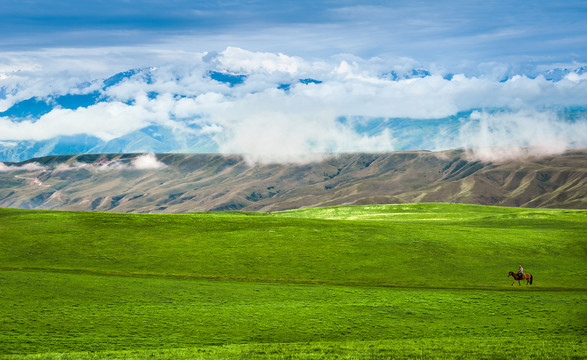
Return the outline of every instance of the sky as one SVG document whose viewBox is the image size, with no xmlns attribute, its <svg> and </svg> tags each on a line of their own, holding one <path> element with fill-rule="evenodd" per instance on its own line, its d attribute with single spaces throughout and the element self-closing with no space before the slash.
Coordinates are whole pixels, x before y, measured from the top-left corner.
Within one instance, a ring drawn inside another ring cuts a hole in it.
<svg viewBox="0 0 587 360">
<path fill-rule="evenodd" d="M 367 58 L 378 56 L 409 57 L 423 62 L 449 66 L 497 62 L 518 65 L 561 62 L 584 62 L 587 38 L 584 20 L 587 13 L 587 2 L 574 0 L 556 1 L 493 0 L 425 1 L 352 1 L 345 0 L 277 1 L 257 0 L 165 1 L 161 0 L 122 1 L 102 0 L 92 1 L 58 0 L 50 1 L 28 0 L 3 0 L 0 4 L 0 30 L 3 34 L 0 44 L 3 51 L 35 51 L 47 49 L 116 47 L 123 51 L 129 48 L 177 51 L 220 51 L 229 46 L 264 52 L 282 53 L 305 57 L 326 57 L 345 53 Z"/>
<path fill-rule="evenodd" d="M 401 135 L 383 127 L 377 132 L 358 131 L 361 120 L 402 118 L 426 120 L 447 118 L 467 111 L 462 127 L 448 139 L 438 138 L 436 150 L 448 147 L 509 148 L 517 155 L 523 146 L 549 153 L 572 147 L 587 147 L 585 111 L 587 99 L 587 1 L 491 1 L 462 0 L 436 1 L 264 1 L 176 1 L 150 0 L 136 1 L 2 0 L 0 10 L 0 114 L 30 98 L 44 99 L 53 107 L 50 112 L 26 117 L 0 116 L 0 146 L 13 146 L 21 142 L 85 134 L 108 142 L 152 125 L 209 137 L 217 146 L 217 151 L 253 154 L 254 159 L 285 160 L 303 154 L 330 151 L 391 151 Z M 98 91 L 99 102 L 67 109 L 54 101 L 58 96 L 88 94 Z M 101 81 L 129 69 L 141 69 L 107 89 Z M 238 84 L 219 80 L 210 74 L 242 77 Z"/>
</svg>

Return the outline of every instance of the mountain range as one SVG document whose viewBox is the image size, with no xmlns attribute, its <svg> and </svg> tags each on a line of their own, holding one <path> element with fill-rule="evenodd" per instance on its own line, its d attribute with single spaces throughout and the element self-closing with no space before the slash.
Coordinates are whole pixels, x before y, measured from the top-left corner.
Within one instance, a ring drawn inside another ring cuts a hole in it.
<svg viewBox="0 0 587 360">
<path fill-rule="evenodd" d="M 176 128 L 160 124 L 153 124 L 112 139 L 105 140 L 90 134 L 62 135 L 40 140 L 0 141 L 0 161 L 18 162 L 33 158 L 51 155 L 72 154 L 151 152 L 212 153 L 218 152 L 218 145 L 211 134 L 183 131 Z M 111 88 L 134 78 L 139 78 L 147 84 L 151 84 L 152 72 L 157 68 L 144 68 L 130 70 L 116 74 L 107 79 L 81 84 L 77 94 L 57 94 L 46 97 L 34 97 L 20 101 L 0 113 L 0 118 L 4 117 L 14 122 L 35 121 L 56 109 L 76 110 L 109 101 L 107 93 Z M 359 132 L 366 135 L 372 135 L 388 128 L 396 137 L 394 146 L 396 150 L 423 149 L 434 149 L 438 147 L 434 140 L 429 137 L 430 133 L 441 133 L 454 137 L 458 132 L 461 118 L 470 115 L 475 109 L 445 118 L 424 121 L 420 119 L 400 118 L 389 119 L 379 118 L 361 120 Z M 243 84 L 248 75 L 209 70 L 206 77 L 230 88 Z M 419 69 L 403 74 L 393 72 L 385 75 L 396 80 L 430 76 L 430 72 Z M 295 83 L 305 84 L 319 84 L 323 81 L 310 78 L 302 78 L 290 83 L 280 84 L 277 88 L 287 93 Z M 154 92 L 147 94 L 150 98 L 154 98 L 161 94 Z M 340 122 L 348 121 L 341 117 Z M 572 113 L 578 111 L 571 108 Z"/>
<path fill-rule="evenodd" d="M 381 153 L 356 153 L 324 155 L 321 160 L 303 164 L 252 164 L 240 155 L 204 154 L 144 154 L 128 153 L 61 155 L 49 156 L 25 161 L 0 164 L 0 207 L 86 211 L 183 213 L 226 210 L 275 211 L 299 208 L 344 205 L 433 202 L 445 202 L 537 208 L 587 208 L 587 149 L 568 150 L 560 155 L 521 158 L 514 160 L 487 162 L 473 159 L 466 150 L 457 149 L 438 152 L 422 151 L 404 151 Z"/>
<path fill-rule="evenodd" d="M 147 123 L 143 126 L 115 136 L 106 138 L 82 131 L 71 135 L 57 135 L 46 138 L 15 139 L 8 137 L 0 140 L 0 161 L 20 162 L 27 159 L 53 155 L 70 154 L 150 152 L 155 153 L 219 153 L 219 146 L 214 134 L 202 130 L 189 119 L 185 121 L 176 120 L 191 131 L 164 122 Z M 474 123 L 479 120 L 472 119 L 470 114 L 480 111 L 498 113 L 505 110 L 500 108 L 480 108 L 472 107 L 447 117 L 422 119 L 412 118 L 355 116 L 360 120 L 340 116 L 339 123 L 364 136 L 373 136 L 386 131 L 393 135 L 393 150 L 441 150 L 466 146 L 459 138 L 463 123 Z M 4 119 L 12 127 L 22 123 L 36 123 L 44 116 L 56 110 L 79 110 L 116 100 L 122 104 L 133 105 L 133 100 L 123 100 L 111 98 L 116 93 L 115 89 L 135 80 L 146 86 L 154 83 L 158 68 L 139 68 L 119 73 L 105 79 L 82 83 L 65 93 L 50 94 L 21 100 L 0 111 L 0 120 Z M 209 70 L 201 75 L 207 80 L 221 87 L 225 92 L 236 91 L 248 80 L 249 75 L 223 71 Z M 564 124 L 584 121 L 587 110 L 584 106 L 550 108 Z M 417 68 L 402 73 L 394 71 L 382 74 L 380 78 L 394 81 L 430 77 L 432 73 L 425 69 Z M 558 81 L 568 74 L 583 75 L 587 68 L 582 67 L 574 69 L 555 68 L 536 75 L 551 81 Z M 323 80 L 311 78 L 290 78 L 274 86 L 279 90 L 289 94 L 291 86 L 321 84 Z M 144 94 L 149 100 L 164 95 L 155 91 Z M 7 96 L 7 90 L 0 86 L 0 99 Z M 187 95 L 170 93 L 173 97 L 180 98 Z M 445 79 L 451 79 L 453 74 L 444 74 Z M 583 142 L 571 147 L 584 147 Z"/>
</svg>

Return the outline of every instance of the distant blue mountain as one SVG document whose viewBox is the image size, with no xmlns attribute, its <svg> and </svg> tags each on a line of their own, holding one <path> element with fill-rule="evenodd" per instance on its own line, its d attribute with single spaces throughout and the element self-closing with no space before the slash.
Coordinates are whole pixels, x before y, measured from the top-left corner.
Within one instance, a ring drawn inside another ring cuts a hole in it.
<svg viewBox="0 0 587 360">
<path fill-rule="evenodd" d="M 90 153 L 92 149 L 103 141 L 91 135 L 75 135 L 73 136 L 61 136 L 50 139 L 41 141 L 21 141 L 14 145 L 9 145 L 0 143 L 0 161 L 6 161 L 17 162 L 32 158 L 50 155 L 61 155 L 85 153 Z"/>
<path fill-rule="evenodd" d="M 46 98 L 40 98 L 34 97 L 18 102 L 8 109 L 0 113 L 0 117 L 9 117 L 14 121 L 21 121 L 25 119 L 33 119 L 38 118 L 48 113 L 55 108 L 72 109 L 91 106 L 99 102 L 103 97 L 103 91 L 108 88 L 117 84 L 139 73 L 144 73 L 147 83 L 151 80 L 149 71 L 142 69 L 135 69 L 119 73 L 103 81 L 101 90 L 92 92 L 85 94 L 71 94 L 50 96 Z"/>
<path fill-rule="evenodd" d="M 158 153 L 183 152 L 213 153 L 219 151 L 216 143 L 208 136 L 200 136 L 175 130 L 167 127 L 157 126 L 150 126 L 125 135 L 121 137 L 99 144 L 90 149 L 89 153 L 151 152 Z"/>
<path fill-rule="evenodd" d="M 216 81 L 228 84 L 231 87 L 238 85 L 243 83 L 247 77 L 246 75 L 233 74 L 214 71 L 208 71 L 210 78 Z"/>
<path fill-rule="evenodd" d="M 299 79 L 299 82 L 305 85 L 312 84 L 318 84 L 322 83 L 322 81 L 310 78 L 305 78 L 307 79 Z"/>
<path fill-rule="evenodd" d="M 391 71 L 383 74 L 383 77 L 390 79 L 394 81 L 415 78 L 422 78 L 427 77 L 431 75 L 430 71 L 421 68 L 419 69 L 413 69 L 409 71 L 405 72 Z"/>
<path fill-rule="evenodd" d="M 130 78 L 138 72 L 138 69 L 133 69 L 128 71 L 119 73 L 114 75 L 108 79 L 104 80 L 104 88 L 107 88 L 115 85 L 121 82 L 126 79 Z"/>
<path fill-rule="evenodd" d="M 4 112 L 0 112 L 0 117 L 9 117 L 17 120 L 22 119 L 33 118 L 37 118 L 49 112 L 55 107 L 49 103 L 49 100 L 41 99 L 34 97 L 29 99 L 21 101 L 15 104 Z"/>
<path fill-rule="evenodd" d="M 290 90 L 291 86 L 291 84 L 280 84 L 277 88 L 278 90 L 282 90 L 286 92 L 288 92 Z"/>
<path fill-rule="evenodd" d="M 50 155 L 88 153 L 114 153 L 147 152 L 165 153 L 176 152 L 211 153 L 218 153 L 218 146 L 210 135 L 200 135 L 184 132 L 161 126 L 150 126 L 108 141 L 104 141 L 90 135 L 62 136 L 42 141 L 23 141 L 14 146 L 0 143 L 0 161 L 6 161 L 17 162 L 32 158 Z M 423 149 L 427 150 L 436 149 L 438 145 L 430 134 L 436 134 L 443 133 L 450 137 L 458 133 L 460 121 L 459 115 L 448 118 L 433 120 L 370 118 L 359 119 L 355 118 L 349 119 L 342 117 L 337 120 L 344 124 L 351 125 L 355 131 L 367 135 L 376 135 L 386 129 L 390 130 L 395 140 L 394 149 L 401 150 Z"/>
<path fill-rule="evenodd" d="M 101 93 L 97 91 L 87 94 L 71 94 L 54 97 L 53 98 L 41 99 L 35 97 L 17 103 L 7 110 L 3 112 L 0 112 L 0 117 L 9 117 L 17 121 L 25 119 L 38 118 L 48 113 L 55 108 L 72 109 L 76 109 L 82 107 L 87 107 L 95 104 L 101 99 Z"/>
<path fill-rule="evenodd" d="M 187 132 L 180 132 L 164 126 L 150 126 L 108 141 L 104 141 L 94 136 L 82 134 L 71 136 L 59 136 L 48 140 L 36 141 L 0 142 L 0 161 L 20 161 L 35 157 L 63 154 L 119 152 L 205 152 L 210 153 L 218 151 L 217 144 L 212 141 L 211 137 L 206 135 L 200 136 Z M 119 73 L 103 81 L 101 89 L 85 94 L 71 94 L 52 96 L 43 99 L 34 97 L 17 103 L 5 111 L 0 113 L 1 117 L 8 117 L 13 121 L 36 120 L 56 108 L 71 109 L 76 109 L 93 105 L 105 100 L 104 91 L 134 76 L 143 76 L 143 81 L 148 83 L 152 82 L 150 69 L 134 69 Z M 233 85 L 244 82 L 245 76 L 218 73 L 212 76 Z M 148 93 L 151 98 L 157 97 L 158 93 Z"/>
<path fill-rule="evenodd" d="M 554 81 L 559 81 L 567 75 L 571 73 L 583 74 L 587 72 L 587 66 L 576 68 L 560 68 L 550 69 L 541 73 L 547 80 Z"/>
<path fill-rule="evenodd" d="M 322 81 L 310 78 L 306 78 L 304 79 L 299 79 L 298 82 L 305 85 L 314 84 L 320 84 L 323 82 Z M 283 83 L 285 84 L 280 84 L 277 88 L 277 89 L 282 90 L 286 92 L 288 92 L 293 84 Z"/>
<path fill-rule="evenodd" d="M 5 144 L 0 142 L 0 161 L 17 162 L 32 158 L 53 155 L 89 153 L 154 152 L 160 153 L 183 152 L 206 153 L 214 153 L 218 151 L 218 146 L 210 136 L 200 136 L 184 132 L 180 132 L 170 128 L 154 126 L 150 126 L 108 141 L 104 141 L 96 137 L 88 135 L 61 136 L 41 141 L 22 141 L 14 145 Z"/>
</svg>

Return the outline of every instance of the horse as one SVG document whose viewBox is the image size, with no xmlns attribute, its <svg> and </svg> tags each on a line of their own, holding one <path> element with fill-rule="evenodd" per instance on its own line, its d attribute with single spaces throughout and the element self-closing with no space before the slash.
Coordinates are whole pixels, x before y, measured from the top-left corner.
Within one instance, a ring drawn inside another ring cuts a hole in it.
<svg viewBox="0 0 587 360">
<path fill-rule="evenodd" d="M 520 285 L 521 285 L 520 282 L 521 280 L 525 280 L 527 281 L 526 285 L 530 284 L 531 286 L 533 281 L 533 277 L 531 274 L 527 273 L 523 273 L 521 277 L 516 273 L 512 272 L 509 272 L 508 277 L 511 276 L 515 279 L 514 280 L 512 283 L 512 287 L 516 280 L 517 280 L 519 284 Z"/>
</svg>

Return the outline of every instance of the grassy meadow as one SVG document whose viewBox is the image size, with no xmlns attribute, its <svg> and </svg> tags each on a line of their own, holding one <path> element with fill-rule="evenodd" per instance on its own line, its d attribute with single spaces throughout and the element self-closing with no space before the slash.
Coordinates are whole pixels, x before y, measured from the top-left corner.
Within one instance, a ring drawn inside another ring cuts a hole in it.
<svg viewBox="0 0 587 360">
<path fill-rule="evenodd" d="M 448 204 L 418 204 L 410 205 L 378 205 L 307 209 L 274 213 L 223 212 L 174 215 L 58 212 L 0 209 L 0 359 L 118 359 L 295 358 L 306 359 L 333 358 L 586 358 L 587 325 L 587 211 L 579 210 L 525 209 Z M 520 264 L 535 277 L 533 286 L 519 285 L 506 276 Z"/>
</svg>

